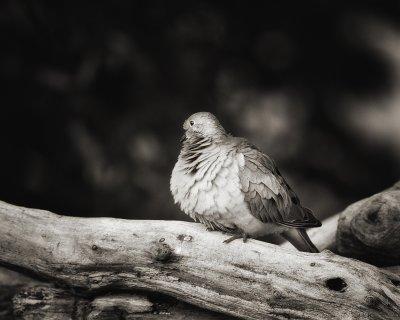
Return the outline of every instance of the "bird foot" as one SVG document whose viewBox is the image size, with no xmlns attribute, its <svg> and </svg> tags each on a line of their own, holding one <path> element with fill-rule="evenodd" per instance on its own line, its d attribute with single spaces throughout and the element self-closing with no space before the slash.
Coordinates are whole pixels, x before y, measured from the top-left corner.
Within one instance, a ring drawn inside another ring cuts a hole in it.
<svg viewBox="0 0 400 320">
<path fill-rule="evenodd" d="M 237 239 L 238 239 L 242 238 L 244 243 L 246 243 L 248 239 L 248 235 L 245 233 L 241 234 L 238 234 L 234 235 L 231 237 L 223 241 L 223 243 L 227 243 L 226 244 L 231 242 Z"/>
</svg>

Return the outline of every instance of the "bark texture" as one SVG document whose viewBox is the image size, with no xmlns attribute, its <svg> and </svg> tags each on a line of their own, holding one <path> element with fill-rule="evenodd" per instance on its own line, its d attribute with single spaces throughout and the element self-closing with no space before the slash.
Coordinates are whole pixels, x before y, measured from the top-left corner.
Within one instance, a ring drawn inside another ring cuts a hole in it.
<svg viewBox="0 0 400 320">
<path fill-rule="evenodd" d="M 41 282 L 33 279 L 22 274 L 14 271 L 12 271 L 0 266 L 0 319 L 5 320 L 13 319 L 13 312 L 14 308 L 12 300 L 15 294 L 16 294 L 25 286 L 32 286 L 39 285 Z"/>
<path fill-rule="evenodd" d="M 102 295 L 94 297 L 82 297 L 62 288 L 53 288 L 46 286 L 26 287 L 16 294 L 13 299 L 14 313 L 15 318 L 24 320 L 33 319 L 59 320 L 76 319 L 98 320 L 111 319 L 119 320 L 122 319 L 172 319 L 217 320 L 230 319 L 232 318 L 214 312 L 198 308 L 176 300 L 172 298 L 155 296 L 150 297 L 142 294 L 131 294 L 125 293 Z"/>
<path fill-rule="evenodd" d="M 229 316 L 196 307 L 161 294 L 141 293 L 131 293 L 118 290 L 106 293 L 100 292 L 87 294 L 73 288 L 66 288 L 56 287 L 51 283 L 34 279 L 0 266 L 0 320 L 22 319 L 26 320 L 35 319 L 41 320 L 78 319 L 98 320 L 111 319 L 179 319 L 208 320 L 229 320 L 234 318 Z"/>
<path fill-rule="evenodd" d="M 47 211 L 23 208 L 0 202 L 0 263 L 13 266 L 35 275 L 39 275 L 81 294 L 85 297 L 120 291 L 131 293 L 141 291 L 161 293 L 203 308 L 247 319 L 398 319 L 400 312 L 400 277 L 395 274 L 358 261 L 336 255 L 328 251 L 318 254 L 296 252 L 254 240 L 244 243 L 239 240 L 226 245 L 222 243 L 226 236 L 218 232 L 206 232 L 203 226 L 192 223 L 173 221 L 136 221 L 106 218 L 81 218 L 60 216 Z M 57 290 L 48 290 L 43 295 L 50 301 L 55 301 L 70 309 L 71 301 Z M 124 306 L 125 310 L 139 305 L 144 309 L 147 304 L 143 300 L 132 302 L 125 296 L 115 295 L 114 305 Z M 107 309 L 107 298 L 90 305 Z M 20 303 L 17 313 L 24 314 L 24 303 Z M 28 290 L 28 297 L 33 295 Z"/>
</svg>

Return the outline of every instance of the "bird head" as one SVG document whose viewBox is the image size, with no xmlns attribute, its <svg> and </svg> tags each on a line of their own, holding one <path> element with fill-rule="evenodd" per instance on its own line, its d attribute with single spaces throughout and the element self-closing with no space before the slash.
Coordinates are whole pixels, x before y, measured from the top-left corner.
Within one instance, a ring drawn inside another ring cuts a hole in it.
<svg viewBox="0 0 400 320">
<path fill-rule="evenodd" d="M 218 138 L 227 134 L 224 129 L 221 125 L 216 117 L 212 113 L 206 112 L 199 112 L 192 115 L 184 121 L 183 128 L 186 132 L 182 138 L 182 140 L 190 139 L 209 138 Z"/>
</svg>

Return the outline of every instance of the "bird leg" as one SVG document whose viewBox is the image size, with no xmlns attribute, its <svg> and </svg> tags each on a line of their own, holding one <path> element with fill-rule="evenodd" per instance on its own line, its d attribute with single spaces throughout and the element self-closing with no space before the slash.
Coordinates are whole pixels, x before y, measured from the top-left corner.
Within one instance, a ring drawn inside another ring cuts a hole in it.
<svg viewBox="0 0 400 320">
<path fill-rule="evenodd" d="M 223 241 L 223 243 L 229 243 L 237 239 L 243 238 L 243 242 L 246 243 L 248 239 L 248 235 L 247 234 L 243 232 L 242 234 L 236 234 L 229 238 Z"/>
</svg>

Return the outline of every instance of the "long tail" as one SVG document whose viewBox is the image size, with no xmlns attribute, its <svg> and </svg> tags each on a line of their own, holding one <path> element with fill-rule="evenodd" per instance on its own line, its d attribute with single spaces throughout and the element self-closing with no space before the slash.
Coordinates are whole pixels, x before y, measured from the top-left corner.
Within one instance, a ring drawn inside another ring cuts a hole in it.
<svg viewBox="0 0 400 320">
<path fill-rule="evenodd" d="M 290 230 L 283 233 L 282 234 L 283 237 L 288 241 L 297 249 L 304 252 L 319 253 L 319 251 L 310 239 L 305 229 L 295 229 L 295 228 Z"/>
</svg>

